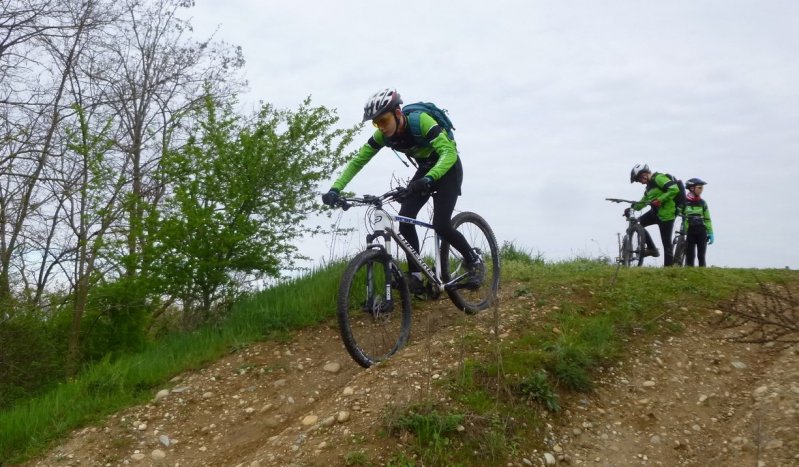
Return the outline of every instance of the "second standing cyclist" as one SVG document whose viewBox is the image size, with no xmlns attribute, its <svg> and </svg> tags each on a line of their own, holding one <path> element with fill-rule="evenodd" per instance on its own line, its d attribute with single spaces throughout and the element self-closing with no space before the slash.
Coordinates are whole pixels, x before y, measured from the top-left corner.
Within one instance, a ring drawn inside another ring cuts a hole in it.
<svg viewBox="0 0 799 467">
<path fill-rule="evenodd" d="M 687 194 L 686 199 L 684 228 L 686 232 L 686 266 L 694 266 L 694 258 L 698 260 L 698 267 L 706 267 L 705 257 L 707 245 L 714 243 L 714 236 L 712 223 L 707 203 L 701 198 L 706 182 L 698 178 L 691 178 L 686 183 Z"/>
</svg>

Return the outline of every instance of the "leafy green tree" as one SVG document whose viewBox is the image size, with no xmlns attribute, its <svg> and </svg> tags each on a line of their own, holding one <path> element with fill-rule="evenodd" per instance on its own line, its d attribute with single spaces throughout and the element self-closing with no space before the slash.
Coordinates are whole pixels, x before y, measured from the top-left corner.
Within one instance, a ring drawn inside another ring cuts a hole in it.
<svg viewBox="0 0 799 467">
<path fill-rule="evenodd" d="M 208 319 L 212 311 L 238 293 L 249 281 L 270 277 L 278 277 L 282 269 L 292 266 L 298 254 L 291 242 L 309 231 L 302 221 L 321 209 L 316 198 L 316 186 L 350 155 L 344 153 L 356 129 L 334 129 L 339 117 L 325 107 L 312 107 L 308 97 L 296 111 L 278 110 L 267 104 L 248 120 L 234 114 L 229 104 L 221 105 L 209 97 L 201 114 L 195 120 L 200 123 L 182 149 L 168 153 L 162 160 L 163 177 L 168 186 L 163 209 L 154 230 L 152 274 L 159 281 L 162 294 L 177 299 L 182 306 L 185 323 L 189 326 Z"/>
</svg>

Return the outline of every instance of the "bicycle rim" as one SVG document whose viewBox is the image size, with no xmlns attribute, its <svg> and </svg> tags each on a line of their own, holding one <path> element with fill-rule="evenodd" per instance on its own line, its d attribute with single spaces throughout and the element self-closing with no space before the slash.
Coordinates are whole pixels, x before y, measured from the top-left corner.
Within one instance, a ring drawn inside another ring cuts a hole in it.
<svg viewBox="0 0 799 467">
<path fill-rule="evenodd" d="M 491 306 L 497 299 L 500 276 L 500 266 L 499 251 L 493 231 L 486 221 L 479 215 L 469 212 L 461 212 L 452 219 L 453 225 L 465 238 L 469 244 L 477 253 L 485 265 L 485 278 L 481 286 L 473 290 L 462 288 L 451 288 L 447 290 L 449 297 L 456 306 L 468 314 L 474 314 Z M 444 282 L 448 282 L 465 274 L 464 262 L 461 253 L 444 241 L 441 246 L 442 270 L 441 274 Z"/>
<path fill-rule="evenodd" d="M 366 368 L 391 356 L 406 344 L 409 336 L 411 323 L 411 300 L 406 281 L 399 268 L 398 264 L 381 250 L 367 250 L 355 257 L 348 265 L 342 277 L 339 288 L 337 315 L 342 339 L 349 354 L 358 364 Z"/>
</svg>

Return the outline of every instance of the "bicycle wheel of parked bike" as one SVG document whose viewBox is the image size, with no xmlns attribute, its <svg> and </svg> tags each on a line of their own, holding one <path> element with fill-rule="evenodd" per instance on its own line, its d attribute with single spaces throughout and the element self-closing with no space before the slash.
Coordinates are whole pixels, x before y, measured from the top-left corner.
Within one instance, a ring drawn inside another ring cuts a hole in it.
<svg viewBox="0 0 799 467">
<path fill-rule="evenodd" d="M 682 235 L 678 235 L 673 242 L 673 265 L 679 267 L 683 266 L 685 263 L 685 237 Z"/>
<path fill-rule="evenodd" d="M 645 238 L 644 226 L 637 225 L 635 229 L 630 230 L 623 238 L 622 245 L 622 262 L 624 266 L 641 266 L 644 260 Z"/>
<path fill-rule="evenodd" d="M 411 297 L 406 280 L 395 260 L 389 258 L 385 252 L 378 250 L 366 250 L 357 255 L 348 265 L 342 277 L 339 287 L 337 313 L 341 337 L 348 352 L 357 363 L 366 368 L 391 356 L 406 344 L 410 333 L 411 319 Z"/>
<path fill-rule="evenodd" d="M 474 314 L 491 306 L 497 298 L 500 276 L 500 270 L 499 249 L 493 231 L 486 221 L 476 213 L 468 212 L 461 212 L 451 220 L 454 227 L 463 234 L 469 244 L 477 253 L 485 265 L 485 279 L 480 287 L 472 289 L 460 287 L 448 288 L 447 292 L 449 297 L 456 306 L 468 314 Z M 442 267 L 441 276 L 445 283 L 465 274 L 463 259 L 460 253 L 446 242 L 442 242 L 441 249 Z"/>
</svg>

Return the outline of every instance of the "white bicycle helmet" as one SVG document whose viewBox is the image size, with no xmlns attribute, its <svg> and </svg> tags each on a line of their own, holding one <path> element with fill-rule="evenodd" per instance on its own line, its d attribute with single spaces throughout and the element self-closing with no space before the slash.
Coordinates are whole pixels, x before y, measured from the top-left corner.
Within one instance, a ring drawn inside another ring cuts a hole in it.
<svg viewBox="0 0 799 467">
<path fill-rule="evenodd" d="M 637 164 L 633 166 L 630 175 L 630 182 L 632 183 L 636 182 L 640 174 L 644 172 L 651 172 L 647 164 Z"/>
<path fill-rule="evenodd" d="M 364 106 L 363 122 L 371 120 L 384 113 L 392 110 L 402 104 L 403 102 L 398 92 L 392 89 L 383 89 L 370 97 Z"/>
</svg>

